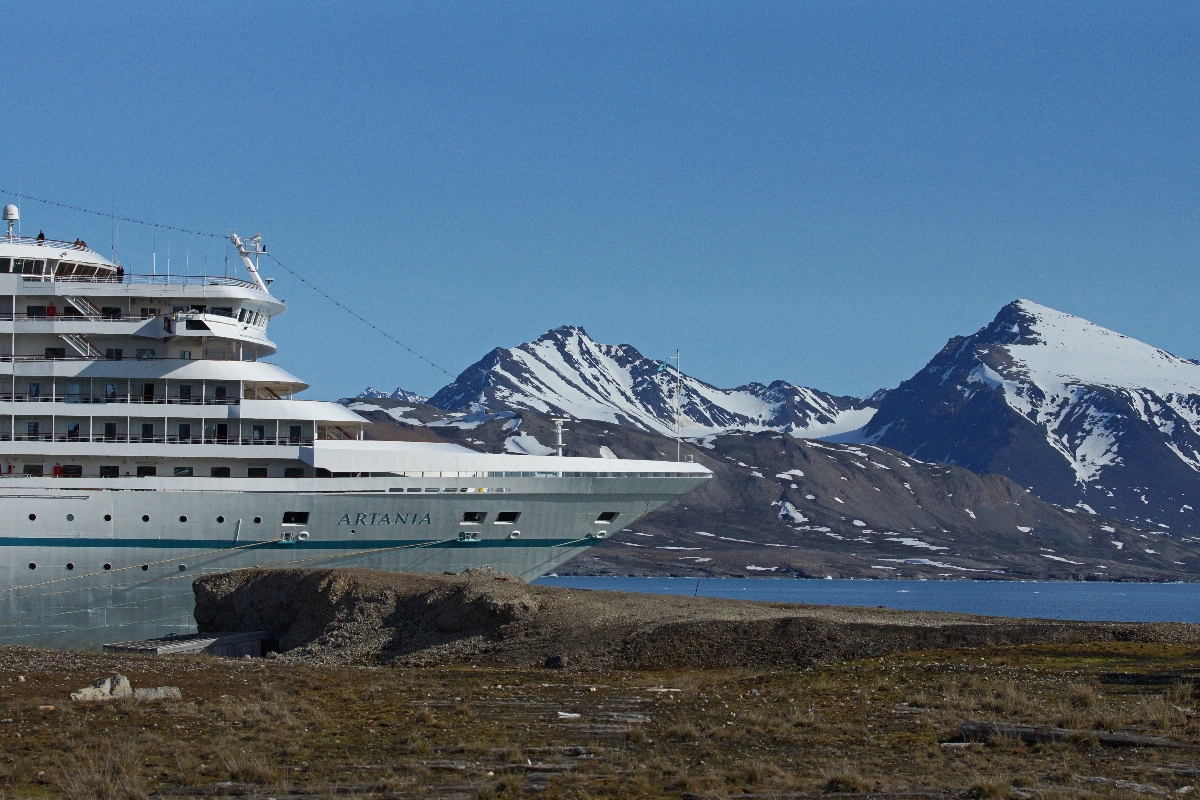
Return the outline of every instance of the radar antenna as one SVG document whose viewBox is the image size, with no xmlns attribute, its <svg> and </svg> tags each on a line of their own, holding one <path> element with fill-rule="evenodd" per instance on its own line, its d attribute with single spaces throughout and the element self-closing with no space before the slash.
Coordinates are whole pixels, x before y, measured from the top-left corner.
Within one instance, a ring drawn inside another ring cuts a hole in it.
<svg viewBox="0 0 1200 800">
<path fill-rule="evenodd" d="M 236 232 L 231 232 L 230 236 L 231 240 L 241 257 L 248 272 L 257 286 L 264 292 L 269 291 L 258 272 L 258 259 L 260 255 L 267 253 L 261 242 L 261 234 L 257 234 L 245 243 L 238 237 Z M 246 243 L 252 245 L 253 249 L 247 249 Z M 249 257 L 254 254 L 254 261 Z"/>
<path fill-rule="evenodd" d="M 556 442 L 555 446 L 557 451 L 557 456 L 561 458 L 564 454 L 564 449 L 563 432 L 570 430 L 563 427 L 564 423 L 569 421 L 569 418 L 551 418 L 551 421 L 555 423 Z"/>
<path fill-rule="evenodd" d="M 7 235 L 10 242 L 13 240 L 13 224 L 19 220 L 19 211 L 18 206 L 11 204 L 4 205 L 2 216 L 8 227 Z"/>
</svg>

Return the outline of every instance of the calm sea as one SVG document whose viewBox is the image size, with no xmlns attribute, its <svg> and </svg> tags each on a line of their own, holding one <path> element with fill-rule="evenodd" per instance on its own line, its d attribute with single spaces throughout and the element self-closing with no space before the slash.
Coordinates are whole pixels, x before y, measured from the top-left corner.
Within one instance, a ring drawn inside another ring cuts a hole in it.
<svg viewBox="0 0 1200 800">
<path fill-rule="evenodd" d="M 882 606 L 893 609 L 947 611 L 996 616 L 1044 618 L 1097 621 L 1175 621 L 1200 623 L 1200 584 L 1148 584 L 1134 583 L 860 580 L 673 578 L 546 577 L 536 580 L 538 584 L 587 589 L 849 606 Z"/>
</svg>

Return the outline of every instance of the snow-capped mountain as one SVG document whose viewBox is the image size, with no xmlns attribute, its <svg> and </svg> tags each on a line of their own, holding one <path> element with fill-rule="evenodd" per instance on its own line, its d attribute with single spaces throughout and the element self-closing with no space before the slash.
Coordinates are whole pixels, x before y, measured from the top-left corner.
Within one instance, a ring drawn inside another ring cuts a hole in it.
<svg viewBox="0 0 1200 800">
<path fill-rule="evenodd" d="M 1200 528 L 1194 509 L 1200 505 L 1200 365 L 1082 319 L 1021 299 L 1004 307 L 990 324 L 969 337 L 954 337 L 920 372 L 881 399 L 879 411 L 859 433 L 844 438 L 881 444 L 926 461 L 941 461 L 970 469 L 1006 475 L 1050 502 L 1158 525 L 1160 529 L 1190 531 Z"/>
<path fill-rule="evenodd" d="M 425 403 L 429 398 L 404 389 L 398 386 L 393 392 L 387 392 L 369 387 L 354 398 L 356 399 L 390 399 L 414 403 Z"/>
<path fill-rule="evenodd" d="M 624 424 L 669 435 L 674 433 L 677 381 L 682 383 L 681 432 L 685 437 L 701 437 L 733 430 L 755 431 L 775 430 L 810 439 L 860 428 L 872 418 L 879 398 L 840 397 L 779 381 L 766 385 L 755 383 L 733 389 L 720 389 L 686 375 L 680 376 L 673 367 L 647 358 L 630 345 L 597 344 L 581 327 L 565 326 L 549 331 L 537 339 L 514 348 L 496 348 L 428 400 L 431 405 L 447 410 L 463 410 L 475 403 L 489 408 L 526 409 L 543 413 Z"/>
</svg>

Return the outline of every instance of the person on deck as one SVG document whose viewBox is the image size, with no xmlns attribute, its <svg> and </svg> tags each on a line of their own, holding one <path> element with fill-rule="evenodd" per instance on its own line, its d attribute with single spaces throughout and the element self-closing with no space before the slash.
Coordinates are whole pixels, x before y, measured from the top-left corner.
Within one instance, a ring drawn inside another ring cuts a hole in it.
<svg viewBox="0 0 1200 800">
<path fill-rule="evenodd" d="M 39 245 L 45 242 L 45 236 L 44 231 L 40 230 L 38 236 L 36 237 Z"/>
</svg>

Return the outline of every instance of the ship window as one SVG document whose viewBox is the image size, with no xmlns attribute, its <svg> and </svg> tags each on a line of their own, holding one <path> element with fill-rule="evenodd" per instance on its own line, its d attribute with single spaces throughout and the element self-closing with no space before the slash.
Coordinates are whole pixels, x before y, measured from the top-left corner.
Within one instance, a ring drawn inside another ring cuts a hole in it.
<svg viewBox="0 0 1200 800">
<path fill-rule="evenodd" d="M 193 467 L 187 466 L 177 466 L 173 468 L 173 473 L 174 477 L 192 477 L 194 472 Z"/>
<path fill-rule="evenodd" d="M 123 349 L 119 348 L 106 348 L 105 353 L 105 358 L 108 360 L 112 360 L 119 361 L 123 359 Z"/>
<path fill-rule="evenodd" d="M 27 423 L 27 434 L 30 436 L 35 436 L 39 435 L 40 425 L 40 421 L 31 421 Z"/>
<path fill-rule="evenodd" d="M 609 511 L 603 512 L 596 518 L 596 523 L 607 523 L 612 522 L 618 518 L 620 512 Z"/>
<path fill-rule="evenodd" d="M 282 524 L 287 525 L 306 525 L 309 521 L 310 512 L 288 511 L 290 512 L 284 512 L 283 517 Z"/>
<path fill-rule="evenodd" d="M 256 516 L 255 518 L 254 516 L 253 522 L 256 524 L 260 524 L 262 520 L 261 517 Z"/>
<path fill-rule="evenodd" d="M 158 315 L 158 307 L 141 307 L 141 317 L 146 318 L 154 317 Z"/>
<path fill-rule="evenodd" d="M 156 466 L 137 466 L 136 473 L 137 477 L 155 477 L 157 474 L 157 470 Z M 143 521 L 148 521 L 145 517 Z"/>
<path fill-rule="evenodd" d="M 119 307 L 101 307 L 101 313 L 104 318 L 112 320 L 119 320 L 122 316 L 122 309 Z"/>
<path fill-rule="evenodd" d="M 56 359 L 65 358 L 66 354 L 65 348 L 53 347 L 48 347 L 44 349 L 46 359 Z"/>
<path fill-rule="evenodd" d="M 227 397 L 227 388 L 224 386 L 216 386 L 214 390 L 215 394 L 215 399 L 219 401 L 224 401 Z"/>
<path fill-rule="evenodd" d="M 28 394 L 29 398 L 36 398 L 40 396 L 40 382 L 30 382 L 28 385 Z"/>
<path fill-rule="evenodd" d="M 146 401 L 150 401 L 154 399 L 155 393 L 155 387 L 153 383 L 146 383 L 142 385 L 142 398 Z"/>
<path fill-rule="evenodd" d="M 294 444 L 300 441 L 302 433 L 302 427 L 298 425 L 289 426 L 289 440 Z"/>
<path fill-rule="evenodd" d="M 11 266 L 11 259 L 7 258 L 0 258 L 0 273 L 6 273 L 10 272 Z"/>
<path fill-rule="evenodd" d="M 192 385 L 183 384 L 178 386 L 178 396 L 180 400 L 190 400 L 192 396 Z"/>
<path fill-rule="evenodd" d="M 210 468 L 210 476 L 216 478 L 229 478 L 231 474 L 230 467 L 223 467 L 215 466 Z"/>
<path fill-rule="evenodd" d="M 153 423 L 143 423 L 141 426 L 141 437 L 143 441 L 152 441 L 154 438 L 154 427 Z"/>
<path fill-rule="evenodd" d="M 233 312 L 232 307 L 215 307 L 210 309 L 210 314 L 226 317 L 233 317 Z"/>
<path fill-rule="evenodd" d="M 211 330 L 206 323 L 200 320 L 187 320 L 185 326 L 187 331 L 188 330 L 210 331 Z"/>
<path fill-rule="evenodd" d="M 178 437 L 180 441 L 189 441 L 191 438 L 191 423 L 180 423 L 178 427 Z"/>
<path fill-rule="evenodd" d="M 43 475 L 43 465 L 39 464 L 25 464 L 23 467 L 23 474 L 31 476 L 37 476 L 39 477 Z"/>
<path fill-rule="evenodd" d="M 62 465 L 62 473 L 63 477 L 83 477 L 83 470 L 82 465 Z"/>
<path fill-rule="evenodd" d="M 120 474 L 120 470 L 119 466 L 113 465 L 103 465 L 99 467 L 99 477 L 104 478 L 117 478 Z"/>
<path fill-rule="evenodd" d="M 478 524 L 484 522 L 488 512 L 474 511 L 463 512 L 462 519 L 463 524 Z"/>
<path fill-rule="evenodd" d="M 518 521 L 521 512 L 508 511 L 506 512 L 498 512 L 495 524 L 512 524 Z"/>
<path fill-rule="evenodd" d="M 192 360 L 192 355 L 191 351 L 182 350 L 178 352 L 178 358 L 182 360 Z"/>
<path fill-rule="evenodd" d="M 66 428 L 67 440 L 78 440 L 80 436 L 80 422 L 68 422 Z"/>
<path fill-rule="evenodd" d="M 239 310 L 238 316 L 237 318 L 239 322 L 245 321 L 246 310 L 247 309 L 243 308 Z"/>
<path fill-rule="evenodd" d="M 216 520 L 218 524 L 223 524 L 225 520 L 226 519 L 222 516 L 217 516 Z"/>
<path fill-rule="evenodd" d="M 305 477 L 305 473 L 304 468 L 296 467 L 288 467 L 284 469 L 284 478 L 301 478 Z"/>
<path fill-rule="evenodd" d="M 27 306 L 26 313 L 27 317 L 32 318 L 41 318 L 46 316 L 46 306 Z"/>
<path fill-rule="evenodd" d="M 247 473 L 247 477 L 252 478 L 264 478 L 268 477 L 268 467 L 248 467 Z"/>
<path fill-rule="evenodd" d="M 135 358 L 138 360 L 147 360 L 154 359 L 156 354 L 155 349 L 149 348 L 137 348 L 135 351 Z"/>
<path fill-rule="evenodd" d="M 251 439 L 259 441 L 263 440 L 265 437 L 265 426 L 261 425 L 252 425 L 251 430 Z"/>
</svg>

